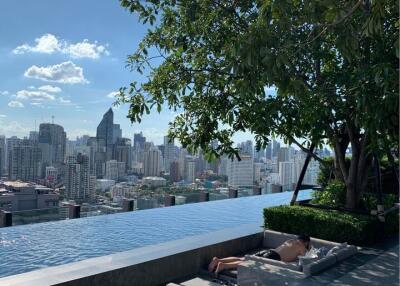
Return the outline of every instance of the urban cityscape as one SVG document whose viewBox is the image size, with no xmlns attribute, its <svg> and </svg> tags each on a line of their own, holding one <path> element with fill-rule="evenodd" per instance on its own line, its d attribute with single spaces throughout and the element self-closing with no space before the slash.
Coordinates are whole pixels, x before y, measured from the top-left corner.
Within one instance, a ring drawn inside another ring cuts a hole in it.
<svg viewBox="0 0 400 286">
<path fill-rule="evenodd" d="M 399 98 L 399 0 L 306 1 L 168 0 L 44 0 L 26 1 L 2 0 L 0 7 L 0 286 L 395 286 L 400 286 Z"/>
<path fill-rule="evenodd" d="M 121 211 L 123 199 L 135 199 L 135 209 L 145 209 L 160 206 L 157 195 L 178 193 L 185 195 L 206 190 L 225 195 L 233 188 L 250 194 L 255 186 L 259 187 L 263 194 L 293 191 L 307 154 L 290 146 L 286 146 L 273 139 L 266 149 L 256 150 L 251 139 L 241 143 L 237 147 L 240 151 L 240 161 L 236 159 L 232 160 L 224 156 L 212 162 L 206 161 L 200 149 L 196 154 L 191 154 L 185 149 L 179 147 L 165 135 L 163 145 L 157 145 L 146 140 L 142 133 L 133 134 L 132 138 L 123 138 L 120 125 L 114 122 L 114 111 L 110 107 L 105 113 L 98 125 L 95 137 L 84 135 L 73 140 L 68 139 L 63 127 L 54 123 L 40 123 L 38 131 L 32 131 L 24 138 L 0 136 L 0 148 L 1 184 L 0 209 L 8 211 L 22 211 L 44 209 L 71 204 L 83 204 L 87 207 L 97 207 L 100 213 L 111 213 Z M 319 162 L 311 161 L 302 184 L 312 186 L 317 185 L 317 178 L 319 171 Z M 326 148 L 319 153 L 323 157 L 330 157 L 330 151 Z M 186 196 L 178 196 L 177 203 L 186 203 Z"/>
</svg>

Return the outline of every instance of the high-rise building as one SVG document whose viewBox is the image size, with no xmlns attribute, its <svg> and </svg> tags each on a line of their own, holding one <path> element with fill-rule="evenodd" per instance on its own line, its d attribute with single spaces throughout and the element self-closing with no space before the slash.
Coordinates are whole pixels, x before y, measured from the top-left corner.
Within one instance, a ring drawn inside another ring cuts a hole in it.
<svg viewBox="0 0 400 286">
<path fill-rule="evenodd" d="M 68 200 L 74 200 L 80 203 L 80 202 L 93 201 L 95 197 L 96 180 L 95 176 L 90 176 L 89 161 L 89 157 L 80 153 L 75 156 L 67 156 L 65 180 L 66 193 Z"/>
<path fill-rule="evenodd" d="M 107 161 L 112 159 L 113 158 L 113 154 L 114 132 L 114 122 L 113 124 L 114 115 L 112 109 L 110 108 L 103 116 L 103 117 L 100 123 L 97 128 L 96 138 L 97 137 L 99 139 L 103 139 L 105 144 L 106 152 L 106 159 Z"/>
<path fill-rule="evenodd" d="M 38 180 L 40 176 L 41 166 L 41 151 L 38 146 L 37 142 L 28 139 L 24 139 L 17 145 L 12 147 L 12 149 L 9 154 L 8 161 L 8 172 L 10 180 L 17 180 L 30 181 L 34 182 Z"/>
<path fill-rule="evenodd" d="M 258 184 L 261 182 L 261 171 L 263 164 L 264 163 L 254 163 L 254 182 Z"/>
<path fill-rule="evenodd" d="M 181 178 L 185 178 L 185 171 L 186 161 L 186 157 L 188 154 L 187 150 L 184 148 L 183 147 L 180 151 L 179 158 L 179 174 Z"/>
<path fill-rule="evenodd" d="M 77 137 L 76 140 L 76 145 L 79 146 L 86 146 L 89 138 L 91 137 L 88 135 L 82 135 L 81 137 Z"/>
<path fill-rule="evenodd" d="M 192 183 L 196 180 L 195 179 L 196 171 L 195 173 L 196 163 L 195 158 L 192 156 L 186 156 L 185 176 L 185 181 L 188 182 Z"/>
<path fill-rule="evenodd" d="M 174 139 L 171 140 L 168 136 L 165 136 L 164 139 L 164 162 L 165 170 L 166 172 L 170 172 L 170 164 L 174 161 L 175 157 L 175 152 Z"/>
<path fill-rule="evenodd" d="M 89 160 L 90 158 L 90 174 L 97 177 L 98 178 L 102 178 L 105 176 L 105 172 L 106 152 L 105 141 L 96 137 L 89 137 L 87 141 L 87 146 L 89 147 L 90 153 Z"/>
<path fill-rule="evenodd" d="M 118 162 L 115 160 L 110 160 L 106 162 L 106 173 L 105 178 L 111 180 L 118 180 L 119 175 L 118 174 Z"/>
<path fill-rule="evenodd" d="M 282 162 L 289 161 L 290 159 L 290 152 L 288 147 L 281 147 L 278 152 L 278 162 Z"/>
<path fill-rule="evenodd" d="M 4 135 L 0 135 L 0 178 L 5 172 L 6 166 L 5 162 L 6 158 L 6 140 Z"/>
<path fill-rule="evenodd" d="M 272 142 L 270 142 L 267 146 L 265 151 L 265 155 L 266 159 L 271 160 L 272 160 Z"/>
<path fill-rule="evenodd" d="M 53 166 L 58 167 L 64 164 L 64 161 L 66 153 L 66 134 L 63 127 L 59 125 L 50 123 L 42 123 L 39 127 L 39 133 L 38 137 L 39 147 L 42 153 L 42 157 L 43 167 L 49 166 Z M 41 171 L 44 173 L 44 170 Z"/>
<path fill-rule="evenodd" d="M 152 146 L 148 148 L 148 149 L 144 154 L 144 175 L 147 176 L 159 176 L 161 171 L 161 152 L 157 147 L 153 146 Z"/>
<path fill-rule="evenodd" d="M 179 163 L 176 161 L 172 161 L 170 165 L 170 178 L 172 182 L 178 182 L 180 180 L 179 169 Z"/>
<path fill-rule="evenodd" d="M 292 184 L 294 183 L 293 168 L 293 162 L 279 162 L 279 173 L 280 183 L 282 186 L 284 191 L 291 190 L 292 188 Z"/>
<path fill-rule="evenodd" d="M 39 132 L 37 131 L 30 131 L 29 135 L 29 139 L 33 141 L 38 141 L 39 136 Z"/>
<path fill-rule="evenodd" d="M 14 147 L 19 145 L 22 141 L 23 140 L 15 136 L 13 136 L 11 137 L 6 139 L 6 146 L 5 163 L 6 168 L 8 171 L 9 165 L 9 158 L 11 155 L 10 153 Z"/>
<path fill-rule="evenodd" d="M 146 142 L 146 138 L 143 135 L 141 131 L 140 133 L 138 133 L 134 134 L 134 147 L 137 151 L 137 149 L 142 149 L 143 151 L 144 147 L 144 143 Z"/>
<path fill-rule="evenodd" d="M 113 124 L 113 143 L 116 143 L 118 139 L 122 138 L 122 129 L 121 129 L 119 124 Z"/>
<path fill-rule="evenodd" d="M 132 156 L 131 139 L 127 138 L 118 138 L 115 145 L 115 153 L 114 157 L 118 162 L 122 162 L 126 163 L 124 168 L 126 172 L 126 170 L 131 170 L 132 166 Z"/>
<path fill-rule="evenodd" d="M 253 160 L 252 156 L 245 154 L 240 154 L 241 161 L 237 160 L 236 158 L 232 160 L 228 160 L 227 170 L 228 176 L 228 184 L 235 187 L 240 186 L 252 186 L 254 182 Z"/>
<path fill-rule="evenodd" d="M 272 157 L 277 157 L 278 155 L 278 154 L 280 147 L 280 143 L 278 141 L 274 140 L 273 139 L 272 153 Z"/>
<path fill-rule="evenodd" d="M 240 153 L 246 155 L 253 156 L 253 142 L 250 140 L 245 141 L 247 142 L 243 142 L 238 145 L 239 150 L 240 148 Z"/>
<path fill-rule="evenodd" d="M 258 162 L 263 158 L 265 157 L 265 150 L 263 149 L 261 149 L 257 151 L 256 146 L 254 149 L 254 160 Z"/>
</svg>

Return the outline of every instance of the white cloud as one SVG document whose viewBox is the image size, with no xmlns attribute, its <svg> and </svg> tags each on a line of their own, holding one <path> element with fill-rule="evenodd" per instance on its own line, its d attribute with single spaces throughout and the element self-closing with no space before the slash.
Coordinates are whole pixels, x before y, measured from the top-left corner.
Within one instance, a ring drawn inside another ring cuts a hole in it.
<svg viewBox="0 0 400 286">
<path fill-rule="evenodd" d="M 3 96 L 9 95 L 9 92 L 7 91 L 0 91 L 0 95 Z"/>
<path fill-rule="evenodd" d="M 62 91 L 61 88 L 60 88 L 56 86 L 47 85 L 43 85 L 38 88 L 38 90 L 44 91 L 50 93 L 58 93 Z"/>
<path fill-rule="evenodd" d="M 107 95 L 108 98 L 112 98 L 115 99 L 118 94 L 119 96 L 119 92 L 111 92 L 108 94 Z"/>
<path fill-rule="evenodd" d="M 8 104 L 9 107 L 16 108 L 23 108 L 24 106 L 21 102 L 17 101 L 10 101 Z"/>
<path fill-rule="evenodd" d="M 97 41 L 93 42 L 95 43 L 90 43 L 88 39 L 84 39 L 83 41 L 75 44 L 71 44 L 64 48 L 63 52 L 70 55 L 71 57 L 76 58 L 88 58 L 95 59 L 99 58 L 102 54 L 108 55 L 109 53 L 103 45 L 98 45 Z"/>
<path fill-rule="evenodd" d="M 76 65 L 72 61 L 68 61 L 60 64 L 52 65 L 44 67 L 39 67 L 34 65 L 27 69 L 24 74 L 25 77 L 39 79 L 44 81 L 53 82 L 73 84 L 80 83 L 89 83 L 84 77 L 82 68 Z"/>
<path fill-rule="evenodd" d="M 67 41 L 58 39 L 57 37 L 49 33 L 35 39 L 36 44 L 32 46 L 26 43 L 15 48 L 13 51 L 14 54 L 22 54 L 31 52 L 51 54 L 57 52 L 68 55 L 74 58 L 86 58 L 97 59 L 103 55 L 109 55 L 109 53 L 104 45 L 101 45 L 96 41 L 92 43 L 87 39 L 85 39 L 81 42 L 73 43 L 68 43 Z"/>
<path fill-rule="evenodd" d="M 16 98 L 21 99 L 29 99 L 38 101 L 49 100 L 54 100 L 55 98 L 54 96 L 46 92 L 38 90 L 21 90 L 17 92 L 16 97 Z"/>
<path fill-rule="evenodd" d="M 6 118 L 8 116 L 4 114 L 0 114 L 0 118 Z"/>
<path fill-rule="evenodd" d="M 42 102 L 32 102 L 29 104 L 37 107 L 45 108 L 44 107 L 43 105 Z"/>
<path fill-rule="evenodd" d="M 71 103 L 71 100 L 67 99 L 62 98 L 64 97 L 59 97 L 60 104 L 61 103 L 66 104 Z"/>
<path fill-rule="evenodd" d="M 34 52 L 51 54 L 57 51 L 60 51 L 61 47 L 61 43 L 59 41 L 54 35 L 50 34 L 46 34 L 38 38 L 35 39 L 36 44 L 35 46 L 31 46 L 27 44 L 24 44 L 19 46 L 13 50 L 14 55 L 15 54 L 23 54 L 29 52 Z"/>
</svg>

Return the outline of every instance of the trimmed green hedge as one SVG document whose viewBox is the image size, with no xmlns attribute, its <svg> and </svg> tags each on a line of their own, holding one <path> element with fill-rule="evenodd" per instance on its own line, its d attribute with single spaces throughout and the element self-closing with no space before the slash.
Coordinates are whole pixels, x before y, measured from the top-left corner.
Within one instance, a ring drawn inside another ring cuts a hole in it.
<svg viewBox="0 0 400 286">
<path fill-rule="evenodd" d="M 304 234 L 321 239 L 339 242 L 346 242 L 357 245 L 369 245 L 379 240 L 383 230 L 381 225 L 378 221 L 376 217 L 371 216 L 346 213 L 333 210 L 327 210 L 301 206 L 278 206 L 264 209 L 264 224 L 265 228 L 277 231 L 295 234 Z M 393 229 L 393 221 L 389 224 L 391 229 L 383 231 L 386 234 L 393 234 L 396 230 Z M 398 213 L 393 216 L 398 223 Z"/>
</svg>

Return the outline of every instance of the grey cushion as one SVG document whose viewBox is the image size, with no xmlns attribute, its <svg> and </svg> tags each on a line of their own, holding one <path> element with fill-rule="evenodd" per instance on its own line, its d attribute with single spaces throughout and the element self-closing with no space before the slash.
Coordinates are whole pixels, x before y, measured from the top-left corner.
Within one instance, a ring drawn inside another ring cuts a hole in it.
<svg viewBox="0 0 400 286">
<path fill-rule="evenodd" d="M 296 271 L 302 271 L 302 267 L 297 264 L 299 263 L 295 262 L 288 263 L 280 261 L 262 257 L 257 256 L 253 255 L 247 255 L 245 256 L 246 260 L 252 260 L 257 261 L 262 263 L 276 266 L 289 269 Z"/>
<path fill-rule="evenodd" d="M 350 245 L 345 248 L 340 250 L 333 254 L 336 258 L 338 262 L 342 261 L 353 255 L 357 253 L 358 251 L 357 247 L 353 245 Z"/>
<path fill-rule="evenodd" d="M 327 256 L 309 264 L 305 265 L 303 265 L 303 273 L 308 276 L 313 275 L 335 264 L 336 262 L 336 256 L 332 255 L 331 256 Z"/>
</svg>

